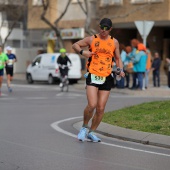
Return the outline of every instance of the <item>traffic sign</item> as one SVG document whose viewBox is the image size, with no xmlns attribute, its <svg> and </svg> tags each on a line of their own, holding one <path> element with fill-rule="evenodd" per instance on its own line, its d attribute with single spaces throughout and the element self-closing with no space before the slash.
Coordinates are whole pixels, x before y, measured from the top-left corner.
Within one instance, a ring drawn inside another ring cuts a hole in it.
<svg viewBox="0 0 170 170">
<path fill-rule="evenodd" d="M 146 46 L 146 41 L 147 37 L 149 34 L 154 24 L 154 21 L 135 21 L 135 24 L 141 36 L 142 36 L 144 45 Z"/>
</svg>

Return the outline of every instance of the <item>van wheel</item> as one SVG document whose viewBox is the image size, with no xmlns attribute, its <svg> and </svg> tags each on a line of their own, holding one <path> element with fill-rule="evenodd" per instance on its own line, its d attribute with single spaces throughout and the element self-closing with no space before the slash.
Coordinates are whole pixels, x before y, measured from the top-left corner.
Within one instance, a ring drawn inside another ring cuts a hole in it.
<svg viewBox="0 0 170 170">
<path fill-rule="evenodd" d="M 52 75 L 49 75 L 48 80 L 48 84 L 53 84 L 54 83 L 54 79 Z"/>
<path fill-rule="evenodd" d="M 30 85 L 31 83 L 32 85 L 33 81 L 31 74 L 28 74 L 27 77 L 27 81 Z"/>
</svg>

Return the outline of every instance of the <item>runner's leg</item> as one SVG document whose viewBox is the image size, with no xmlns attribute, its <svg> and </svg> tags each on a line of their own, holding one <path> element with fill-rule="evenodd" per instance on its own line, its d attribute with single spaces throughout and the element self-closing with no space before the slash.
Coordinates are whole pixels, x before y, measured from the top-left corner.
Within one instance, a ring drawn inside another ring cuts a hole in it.
<svg viewBox="0 0 170 170">
<path fill-rule="evenodd" d="M 1 95 L 1 89 L 2 85 L 3 77 L 4 76 L 0 75 L 0 97 Z"/>
<path fill-rule="evenodd" d="M 87 128 L 89 120 L 92 118 L 94 109 L 96 108 L 97 102 L 97 98 L 98 88 L 95 88 L 97 87 L 87 85 L 87 91 L 86 89 L 88 104 L 85 109 L 84 112 L 84 116 L 83 125 L 79 132 L 77 138 L 78 136 L 78 140 L 83 142 L 85 139 L 87 132 Z"/>
<path fill-rule="evenodd" d="M 88 86 L 87 84 L 87 88 L 86 92 L 87 96 L 88 104 L 85 109 L 84 112 L 84 117 L 83 126 L 87 126 L 90 119 L 92 118 L 95 107 L 96 109 L 98 97 L 97 95 L 98 93 L 98 88 L 97 88 L 93 86 Z"/>
<path fill-rule="evenodd" d="M 7 74 L 7 83 L 8 89 L 10 86 L 11 78 L 10 74 Z"/>
<path fill-rule="evenodd" d="M 92 124 L 90 129 L 91 131 L 95 131 L 100 123 L 102 119 L 104 114 L 104 110 L 110 93 L 110 91 L 99 90 L 98 93 L 98 97 L 97 95 L 98 99 L 96 110 L 96 112 L 92 120 Z"/>
</svg>

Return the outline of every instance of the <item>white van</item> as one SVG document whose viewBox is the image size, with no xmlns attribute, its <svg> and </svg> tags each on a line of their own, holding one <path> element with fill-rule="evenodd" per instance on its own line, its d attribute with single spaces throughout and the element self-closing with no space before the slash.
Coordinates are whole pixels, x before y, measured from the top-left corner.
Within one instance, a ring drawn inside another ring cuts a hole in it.
<svg viewBox="0 0 170 170">
<path fill-rule="evenodd" d="M 37 56 L 35 58 L 32 63 L 28 66 L 26 73 L 26 78 L 28 83 L 32 83 L 35 81 L 48 81 L 49 85 L 50 84 L 54 83 L 55 80 L 59 79 L 60 76 L 59 69 L 57 62 L 58 56 L 59 58 L 60 53 L 43 53 L 45 54 L 40 54 Z M 72 63 L 72 65 L 70 68 L 68 75 L 69 81 L 73 82 L 77 82 L 81 77 L 82 76 L 81 71 L 81 63 L 79 55 L 78 55 L 74 53 L 67 53 L 66 55 L 68 56 Z"/>
</svg>

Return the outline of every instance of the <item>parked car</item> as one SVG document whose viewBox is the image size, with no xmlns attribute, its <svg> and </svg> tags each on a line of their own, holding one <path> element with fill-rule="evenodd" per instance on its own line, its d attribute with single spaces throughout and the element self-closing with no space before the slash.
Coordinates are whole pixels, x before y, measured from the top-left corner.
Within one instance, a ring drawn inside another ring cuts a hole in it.
<svg viewBox="0 0 170 170">
<path fill-rule="evenodd" d="M 32 83 L 35 81 L 48 81 L 49 84 L 53 84 L 55 82 L 53 81 L 59 80 L 60 75 L 59 68 L 57 62 L 57 58 L 59 57 L 60 53 L 43 53 L 45 54 L 40 54 L 36 56 L 32 63 L 27 67 L 26 74 L 26 78 L 28 83 Z M 68 78 L 70 82 L 72 82 L 76 83 L 81 77 L 82 76 L 81 71 L 81 63 L 79 55 L 78 55 L 74 53 L 68 53 L 67 55 L 71 61 L 72 62 L 72 66 L 71 66 L 68 74 Z"/>
</svg>

